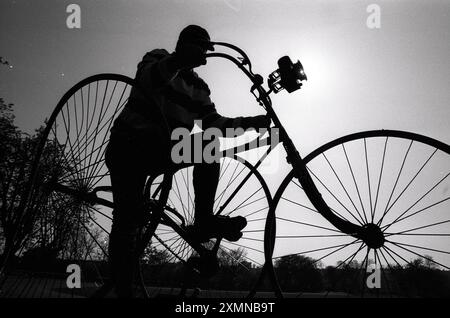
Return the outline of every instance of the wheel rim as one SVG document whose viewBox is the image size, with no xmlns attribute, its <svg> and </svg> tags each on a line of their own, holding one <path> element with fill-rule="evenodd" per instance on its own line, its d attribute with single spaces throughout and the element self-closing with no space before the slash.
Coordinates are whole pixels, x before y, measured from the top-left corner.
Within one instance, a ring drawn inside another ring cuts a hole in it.
<svg viewBox="0 0 450 318">
<path fill-rule="evenodd" d="M 237 242 L 220 241 L 219 256 L 220 269 L 216 274 L 207 279 L 196 279 L 192 282 L 186 282 L 183 276 L 186 266 L 185 262 L 192 256 L 196 256 L 193 248 L 168 226 L 160 224 L 156 230 L 147 252 L 151 250 L 153 256 L 143 255 L 150 264 L 152 256 L 157 258 L 162 256 L 164 260 L 149 266 L 148 283 L 153 288 L 148 288 L 150 294 L 173 292 L 172 288 L 180 288 L 184 282 L 192 293 L 192 287 L 200 287 L 201 291 L 199 297 L 247 297 L 255 287 L 259 279 L 264 262 L 264 231 L 265 221 L 271 199 L 269 190 L 259 172 L 246 162 L 242 162 L 226 157 L 221 159 L 220 177 L 215 199 L 214 214 L 219 212 L 221 205 L 225 206 L 221 214 L 233 216 L 241 215 L 247 217 L 248 225 L 243 231 L 243 237 Z M 174 175 L 167 205 L 178 212 L 186 221 L 186 226 L 194 223 L 194 194 L 192 182 L 193 167 L 187 167 L 180 170 Z M 230 196 L 251 170 L 253 173 L 233 198 L 225 205 Z M 271 290 L 270 286 L 266 282 L 256 288 L 260 291 Z M 149 192 L 154 194 L 154 189 L 158 187 L 160 180 L 156 179 Z M 167 214 L 173 216 L 172 219 L 181 224 L 180 218 L 175 216 L 172 212 L 165 210 Z M 213 249 L 216 241 L 213 239 L 203 245 Z M 188 275 L 193 275 L 191 271 Z"/>
<path fill-rule="evenodd" d="M 109 174 L 104 161 L 104 152 L 109 139 L 109 132 L 114 120 L 126 103 L 134 81 L 126 76 L 112 74 L 100 74 L 88 78 L 75 85 L 61 99 L 48 121 L 38 146 L 32 169 L 33 183 L 30 193 L 27 214 L 23 222 L 31 221 L 33 228 L 18 254 L 21 261 L 19 268 L 25 266 L 25 272 L 20 272 L 4 283 L 5 297 L 79 297 L 88 296 L 96 290 L 98 285 L 103 283 L 108 273 L 107 263 L 108 251 L 108 240 L 112 219 L 112 197 Z M 66 268 L 67 264 L 78 264 L 83 275 L 82 289 L 68 289 L 66 285 Z M 94 191 L 103 202 L 91 200 Z M 55 253 L 47 261 L 42 253 Z"/>
<path fill-rule="evenodd" d="M 371 131 L 351 135 L 338 139 L 319 148 L 304 158 L 309 170 L 323 198 L 335 213 L 352 222 L 370 228 L 372 240 L 361 240 L 346 235 L 333 227 L 314 209 L 291 172 L 283 182 L 274 198 L 276 225 L 276 240 L 271 258 L 274 271 L 277 275 L 280 288 L 286 292 L 318 292 L 334 296 L 425 296 L 448 295 L 448 275 L 450 267 L 450 195 L 449 191 L 450 153 L 448 145 L 420 135 L 396 131 Z M 310 274 L 300 274 L 288 281 L 285 271 L 300 271 Z M 379 233 L 383 233 L 382 239 L 374 240 Z M 429 288 L 432 280 L 435 288 Z M 379 271 L 373 271 L 372 267 L 377 267 Z"/>
</svg>

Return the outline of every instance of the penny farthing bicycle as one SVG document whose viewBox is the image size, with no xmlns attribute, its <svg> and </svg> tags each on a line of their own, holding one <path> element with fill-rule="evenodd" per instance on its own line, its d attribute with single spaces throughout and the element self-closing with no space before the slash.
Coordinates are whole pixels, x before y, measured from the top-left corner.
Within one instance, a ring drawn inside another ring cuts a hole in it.
<svg viewBox="0 0 450 318">
<path fill-rule="evenodd" d="M 226 215 L 242 215 L 249 221 L 243 236 L 237 243 L 216 239 L 202 245 L 186 233 L 186 226 L 193 222 L 193 203 L 192 168 L 188 167 L 149 179 L 144 190 L 147 198 L 148 216 L 140 235 L 140 290 L 144 296 L 170 295 L 195 295 L 202 297 L 297 296 L 307 292 L 325 296 L 430 296 L 429 280 L 445 282 L 435 285 L 435 293 L 448 295 L 448 281 L 450 262 L 449 173 L 450 167 L 449 146 L 431 138 L 403 131 L 385 130 L 360 132 L 339 138 L 324 145 L 302 158 L 281 123 L 272 105 L 270 95 L 284 89 L 290 93 L 299 89 L 306 78 L 301 62 L 293 64 L 287 56 L 278 61 L 279 68 L 268 77 L 266 90 L 262 76 L 254 73 L 248 56 L 235 45 L 217 42 L 213 44 L 231 50 L 236 54 L 212 53 L 207 56 L 228 59 L 241 69 L 252 82 L 251 92 L 273 121 L 273 129 L 256 140 L 223 153 L 219 186 L 216 195 L 215 213 Z M 113 120 L 125 104 L 134 81 L 122 75 L 102 74 L 84 79 L 65 94 L 48 121 L 34 160 L 23 223 L 32 224 L 19 249 L 13 253 L 18 264 L 7 271 L 2 284 L 3 296 L 17 297 L 37 294 L 43 297 L 67 295 L 107 295 L 111 288 L 107 278 L 107 245 L 113 206 L 109 175 L 104 163 L 104 152 Z M 288 163 L 293 167 L 272 198 L 269 189 L 258 169 L 273 149 L 286 151 Z M 65 289 L 65 281 L 45 274 L 49 267 L 38 267 L 39 261 L 53 254 L 53 268 L 71 263 L 82 265 L 83 287 L 77 291 Z M 267 145 L 263 154 L 254 165 L 242 159 L 241 154 L 258 145 Z M 374 269 L 370 285 L 367 275 Z"/>
</svg>

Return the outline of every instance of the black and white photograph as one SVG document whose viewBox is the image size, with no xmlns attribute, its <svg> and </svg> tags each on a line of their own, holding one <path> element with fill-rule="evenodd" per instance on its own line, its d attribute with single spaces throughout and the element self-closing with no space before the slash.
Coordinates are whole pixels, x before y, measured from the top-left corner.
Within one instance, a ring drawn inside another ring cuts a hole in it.
<svg viewBox="0 0 450 318">
<path fill-rule="evenodd" d="M 170 313 L 277 313 L 286 302 L 291 306 L 321 300 L 327 302 L 450 298 L 450 0 L 313 0 L 1 0 L 0 7 L 0 297 L 2 302 L 26 300 L 36 303 L 61 300 L 66 304 L 84 299 L 93 303 L 134 298 Z"/>
</svg>

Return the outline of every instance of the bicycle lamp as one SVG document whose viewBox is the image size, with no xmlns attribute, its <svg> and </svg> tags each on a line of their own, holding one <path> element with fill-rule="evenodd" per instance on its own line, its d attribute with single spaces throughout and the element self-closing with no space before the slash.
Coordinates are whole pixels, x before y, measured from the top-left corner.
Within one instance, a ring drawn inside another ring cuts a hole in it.
<svg viewBox="0 0 450 318">
<path fill-rule="evenodd" d="M 294 65 L 289 56 L 285 56 L 278 59 L 278 64 L 279 68 L 275 71 L 270 74 L 268 80 L 268 84 L 271 89 L 276 93 L 284 89 L 291 93 L 301 88 L 303 80 L 307 80 L 307 77 L 305 73 L 302 65 L 300 61 L 297 61 Z"/>
</svg>

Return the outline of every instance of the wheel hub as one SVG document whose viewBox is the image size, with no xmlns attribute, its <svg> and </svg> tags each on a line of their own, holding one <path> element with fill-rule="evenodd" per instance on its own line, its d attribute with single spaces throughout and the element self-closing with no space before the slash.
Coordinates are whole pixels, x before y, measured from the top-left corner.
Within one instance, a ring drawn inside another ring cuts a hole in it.
<svg viewBox="0 0 450 318">
<path fill-rule="evenodd" d="M 369 223 L 365 225 L 364 224 L 362 233 L 361 238 L 366 245 L 370 248 L 372 249 L 376 249 L 380 248 L 384 246 L 385 240 L 384 234 L 379 226 L 373 223 Z"/>
</svg>

